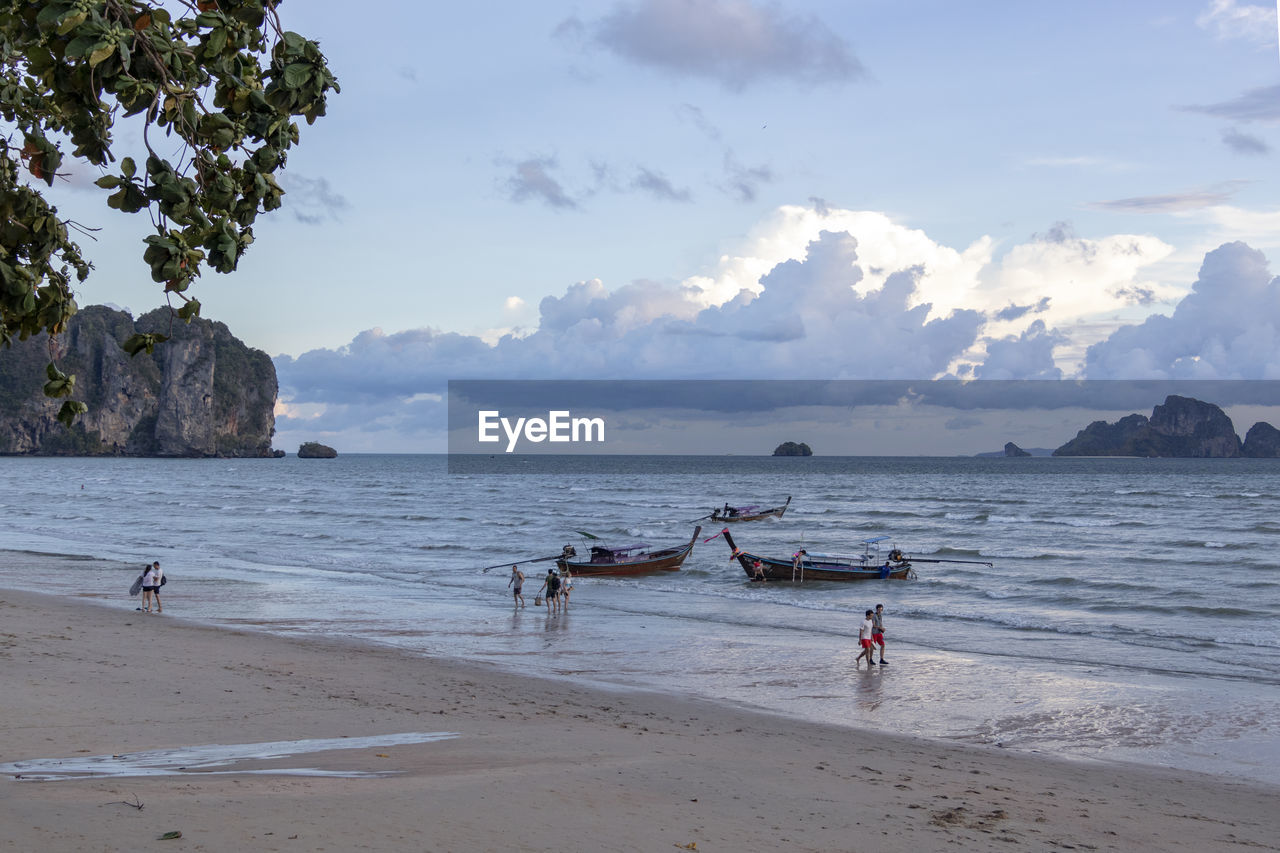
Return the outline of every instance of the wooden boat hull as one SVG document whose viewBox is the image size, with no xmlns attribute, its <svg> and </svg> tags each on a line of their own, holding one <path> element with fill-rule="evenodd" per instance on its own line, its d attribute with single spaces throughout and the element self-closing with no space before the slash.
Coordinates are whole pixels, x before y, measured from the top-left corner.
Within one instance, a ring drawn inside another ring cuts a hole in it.
<svg viewBox="0 0 1280 853">
<path fill-rule="evenodd" d="M 710 520 L 719 523 L 730 523 L 746 521 L 757 521 L 772 518 L 782 518 L 792 498 L 788 497 L 783 505 L 755 513 L 743 515 L 723 515 L 719 509 L 711 515 Z"/>
<path fill-rule="evenodd" d="M 578 561 L 563 559 L 557 560 L 557 565 L 561 571 L 568 570 L 575 576 L 593 576 L 602 575 L 617 576 L 636 575 L 678 570 L 691 553 L 696 540 L 702 528 L 698 526 L 688 544 L 680 546 L 647 553 L 640 559 L 609 562 L 589 561 Z"/>
<path fill-rule="evenodd" d="M 800 567 L 795 567 L 791 559 L 779 559 L 751 553 L 738 549 L 727 529 L 722 532 L 731 549 L 731 559 L 736 559 L 751 581 L 781 582 L 835 581 L 840 582 L 889 579 L 904 580 L 914 575 L 910 561 L 900 561 L 889 566 L 866 566 L 829 562 L 814 558 L 806 559 Z M 754 563 L 760 562 L 760 574 L 758 577 Z"/>
</svg>

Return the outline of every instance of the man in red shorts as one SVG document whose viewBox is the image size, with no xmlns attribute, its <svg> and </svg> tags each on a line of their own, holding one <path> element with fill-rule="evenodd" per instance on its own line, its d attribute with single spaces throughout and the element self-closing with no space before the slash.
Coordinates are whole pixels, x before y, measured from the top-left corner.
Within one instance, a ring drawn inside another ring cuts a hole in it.
<svg viewBox="0 0 1280 853">
<path fill-rule="evenodd" d="M 868 662 L 868 668 L 875 664 L 872 658 L 873 650 L 873 611 L 868 609 L 865 613 L 865 619 L 859 630 L 859 637 L 860 645 L 862 650 L 855 660 L 855 668 L 857 668 L 859 662 L 865 656 Z"/>
</svg>

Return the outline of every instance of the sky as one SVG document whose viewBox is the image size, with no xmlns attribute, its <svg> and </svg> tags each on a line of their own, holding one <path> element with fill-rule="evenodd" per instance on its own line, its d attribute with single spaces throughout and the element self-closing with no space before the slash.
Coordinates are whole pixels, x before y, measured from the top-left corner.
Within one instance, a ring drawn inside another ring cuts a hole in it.
<svg viewBox="0 0 1280 853">
<path fill-rule="evenodd" d="M 318 439 L 348 452 L 443 451 L 445 384 L 452 379 L 1280 379 L 1280 32 L 1276 3 L 1229 0 L 1135 0 L 1065 4 L 904 0 L 629 0 L 577 3 L 422 4 L 388 0 L 359 15 L 348 2 L 290 0 L 280 8 L 285 26 L 318 40 L 343 88 L 288 159 L 285 208 L 258 220 L 257 240 L 232 276 L 206 273 L 193 288 L 205 315 L 274 357 L 281 385 L 276 447 Z M 146 221 L 107 210 L 91 174 L 74 174 L 54 191 L 59 210 L 101 230 L 82 245 L 97 267 L 77 298 L 144 313 L 162 302 L 141 258 Z M 120 145 L 139 142 L 122 128 Z"/>
</svg>

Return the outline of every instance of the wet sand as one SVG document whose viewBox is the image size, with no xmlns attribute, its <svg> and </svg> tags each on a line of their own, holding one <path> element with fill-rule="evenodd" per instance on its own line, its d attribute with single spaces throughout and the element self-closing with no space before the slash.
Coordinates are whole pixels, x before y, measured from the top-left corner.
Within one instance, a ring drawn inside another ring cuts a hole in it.
<svg viewBox="0 0 1280 853">
<path fill-rule="evenodd" d="M 0 764 L 10 765 L 0 783 L 0 850 L 434 850 L 726 850 L 899 851 L 950 850 L 1277 850 L 1280 836 L 1276 788 L 1205 775 L 1093 762 L 1076 762 L 811 723 L 681 697 L 586 688 L 341 641 L 288 638 L 186 622 L 174 606 L 160 616 L 59 596 L 0 590 Z M 41 759 L 83 760 L 102 756 L 119 773 L 136 772 L 136 754 L 148 751 L 163 775 L 87 777 L 54 782 L 17 778 Z M 165 751 L 215 746 L 220 763 L 210 764 L 186 751 L 166 766 Z M 349 748 L 286 742 L 350 740 Z M 157 840 L 171 830 L 183 833 L 179 840 Z M 294 775 L 299 768 L 333 775 Z"/>
</svg>

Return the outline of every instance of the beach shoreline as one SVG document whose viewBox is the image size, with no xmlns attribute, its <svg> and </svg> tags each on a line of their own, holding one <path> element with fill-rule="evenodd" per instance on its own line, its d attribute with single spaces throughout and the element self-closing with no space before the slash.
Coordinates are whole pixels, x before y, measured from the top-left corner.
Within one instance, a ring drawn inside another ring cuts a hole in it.
<svg viewBox="0 0 1280 853">
<path fill-rule="evenodd" d="M 799 850 L 1058 849 L 1172 850 L 1276 847 L 1275 786 L 1157 768 L 1075 761 L 795 720 L 703 699 L 584 686 L 337 638 L 285 637 L 185 620 L 172 609 L 159 617 L 71 597 L 0 589 L 0 656 L 6 676 L 3 764 L 245 744 L 337 738 L 362 745 L 295 756 L 249 757 L 224 766 L 157 775 L 26 782 L 13 770 L 0 781 L 0 823 L 7 828 L 0 849 L 218 849 L 525 850 L 795 849 Z M 355 738 L 415 734 L 453 735 L 443 739 L 371 747 Z M 153 841 L 168 830 L 184 833 L 178 842 Z M 299 767 L 332 775 L 289 775 Z"/>
</svg>

